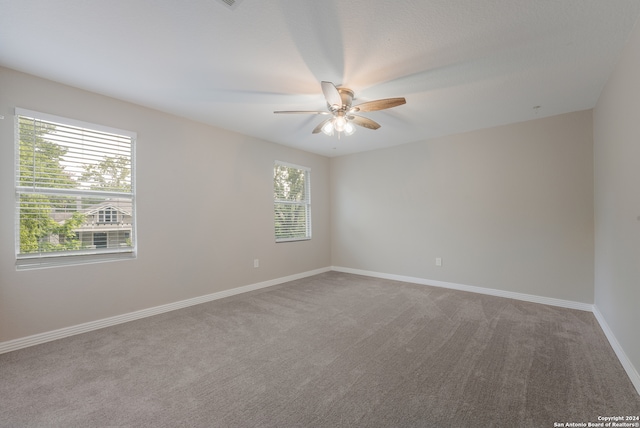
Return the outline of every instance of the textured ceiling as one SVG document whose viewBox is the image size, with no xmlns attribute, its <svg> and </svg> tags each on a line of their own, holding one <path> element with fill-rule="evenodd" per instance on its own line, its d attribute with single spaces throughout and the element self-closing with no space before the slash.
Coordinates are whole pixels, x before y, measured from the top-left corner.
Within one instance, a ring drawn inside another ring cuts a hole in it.
<svg viewBox="0 0 640 428">
<path fill-rule="evenodd" d="M 243 0 L 231 8 L 222 0 L 0 0 L 0 65 L 281 144 L 329 156 L 335 156 L 589 108 L 593 107 L 640 13 L 639 0 L 335 0 Z M 273 115 L 274 110 L 315 110 L 327 108 L 319 84 L 323 79 L 355 90 L 356 103 L 382 98 L 405 96 L 407 104 L 392 109 L 364 114 L 383 126 L 375 131 L 361 128 L 353 135 L 339 139 L 310 133 L 323 117 L 314 115 Z"/>
</svg>

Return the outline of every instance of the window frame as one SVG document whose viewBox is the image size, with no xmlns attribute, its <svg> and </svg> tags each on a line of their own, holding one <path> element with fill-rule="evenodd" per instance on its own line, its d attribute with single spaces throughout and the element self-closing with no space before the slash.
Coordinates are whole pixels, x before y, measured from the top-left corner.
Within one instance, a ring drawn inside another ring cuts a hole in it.
<svg viewBox="0 0 640 428">
<path fill-rule="evenodd" d="M 276 199 L 275 190 L 276 189 L 272 188 L 274 207 L 274 235 L 276 243 L 307 241 L 312 239 L 311 190 L 311 168 L 287 162 L 276 160 L 273 165 L 273 181 L 275 178 L 275 171 L 277 166 L 281 166 L 286 168 L 297 169 L 305 172 L 305 177 L 304 184 L 305 188 L 304 192 L 306 197 L 303 201 L 295 201 L 279 199 Z M 276 229 L 275 228 L 275 219 L 276 205 L 279 204 L 284 204 L 302 206 L 305 208 L 305 236 L 281 238 L 278 238 Z"/>
<path fill-rule="evenodd" d="M 15 154 L 13 175 L 15 190 L 15 223 L 14 227 L 15 241 L 15 265 L 17 270 L 34 269 L 70 265 L 132 259 L 137 257 L 138 246 L 137 242 L 136 205 L 136 147 L 137 133 L 130 131 L 41 112 L 15 107 L 15 114 L 14 148 Z M 72 127 L 109 134 L 113 134 L 130 139 L 130 173 L 131 187 L 130 192 L 104 191 L 100 190 L 56 187 L 45 187 L 25 186 L 20 184 L 20 143 L 21 139 L 20 124 L 21 117 Z M 94 198 L 121 198 L 131 202 L 131 226 L 130 237 L 132 245 L 127 247 L 100 249 L 84 248 L 80 250 L 44 251 L 29 253 L 21 253 L 20 240 L 20 196 L 30 194 L 44 194 Z"/>
</svg>

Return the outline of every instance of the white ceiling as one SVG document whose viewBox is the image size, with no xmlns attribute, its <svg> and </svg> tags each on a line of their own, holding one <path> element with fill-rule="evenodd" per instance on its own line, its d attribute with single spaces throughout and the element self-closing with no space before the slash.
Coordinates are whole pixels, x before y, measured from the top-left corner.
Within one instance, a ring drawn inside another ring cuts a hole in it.
<svg viewBox="0 0 640 428">
<path fill-rule="evenodd" d="M 220 0 L 0 0 L 0 65 L 281 144 L 332 157 L 593 107 L 640 13 L 640 0 L 241 0 L 232 9 Z M 339 139 L 310 132 L 324 117 L 315 115 L 273 115 L 274 110 L 315 110 L 327 108 L 319 84 L 323 79 L 355 90 L 356 103 L 382 98 L 404 96 L 408 104 L 391 109 L 363 114 L 383 125 L 377 131 L 361 128 L 353 135 Z"/>
</svg>

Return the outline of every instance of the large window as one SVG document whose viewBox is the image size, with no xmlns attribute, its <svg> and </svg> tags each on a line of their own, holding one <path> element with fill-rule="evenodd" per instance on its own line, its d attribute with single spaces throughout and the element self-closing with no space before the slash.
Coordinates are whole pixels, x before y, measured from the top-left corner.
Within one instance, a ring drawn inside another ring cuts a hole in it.
<svg viewBox="0 0 640 428">
<path fill-rule="evenodd" d="M 276 161 L 274 168 L 274 199 L 275 233 L 276 242 L 303 240 L 311 239 L 311 210 L 310 187 L 310 169 L 308 168 Z"/>
<path fill-rule="evenodd" d="M 134 150 L 135 133 L 77 121 L 22 109 L 16 109 L 16 255 L 18 268 L 36 267 L 110 259 L 134 257 L 135 252 Z"/>
</svg>

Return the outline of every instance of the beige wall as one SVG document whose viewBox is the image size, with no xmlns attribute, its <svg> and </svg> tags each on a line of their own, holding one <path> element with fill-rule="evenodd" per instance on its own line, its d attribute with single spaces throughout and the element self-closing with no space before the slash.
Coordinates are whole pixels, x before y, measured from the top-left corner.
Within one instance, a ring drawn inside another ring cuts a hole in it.
<svg viewBox="0 0 640 428">
<path fill-rule="evenodd" d="M 336 266 L 489 288 L 586 303 L 593 303 L 593 165 L 592 112 L 588 110 L 374 151 L 331 159 L 332 237 L 332 265 Z M 435 267 L 435 257 L 442 257 L 443 267 Z"/>
<path fill-rule="evenodd" d="M 603 90 L 594 111 L 595 197 L 595 304 L 638 374 L 640 367 L 640 265 L 640 25 L 636 24 L 621 58 Z"/>
<path fill-rule="evenodd" d="M 330 266 L 329 159 L 214 128 L 138 106 L 40 79 L 0 67 L 0 114 L 5 117 L 0 123 L 0 342 L 204 295 L 223 290 Z M 14 110 L 15 106 L 137 132 L 138 256 L 137 260 L 16 272 L 14 265 L 14 187 L 13 170 L 14 148 Z M 306 166 L 312 168 L 313 198 L 313 237 L 311 241 L 274 244 L 272 189 L 273 162 L 279 160 Z M 253 258 L 260 258 L 260 268 L 253 269 Z"/>
</svg>

